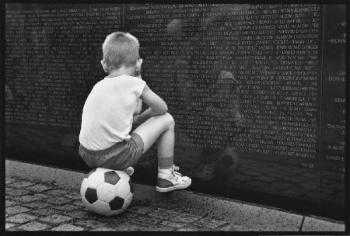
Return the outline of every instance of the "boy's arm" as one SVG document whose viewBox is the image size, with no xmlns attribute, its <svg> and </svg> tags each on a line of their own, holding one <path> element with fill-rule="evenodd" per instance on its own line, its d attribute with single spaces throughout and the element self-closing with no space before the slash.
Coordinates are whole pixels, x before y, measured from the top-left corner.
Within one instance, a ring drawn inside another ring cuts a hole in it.
<svg viewBox="0 0 350 236">
<path fill-rule="evenodd" d="M 143 90 L 141 97 L 144 102 L 149 106 L 149 108 L 145 110 L 145 111 L 138 115 L 135 115 L 133 121 L 133 126 L 137 126 L 144 122 L 152 116 L 161 115 L 167 112 L 168 108 L 167 109 L 167 105 L 163 99 L 161 98 L 155 93 L 146 85 L 144 89 Z"/>
<path fill-rule="evenodd" d="M 167 104 L 166 104 L 164 100 L 155 93 L 146 85 L 145 86 L 141 95 L 142 100 L 149 106 L 152 111 L 150 111 L 152 115 L 160 115 L 165 114 L 168 110 Z"/>
</svg>

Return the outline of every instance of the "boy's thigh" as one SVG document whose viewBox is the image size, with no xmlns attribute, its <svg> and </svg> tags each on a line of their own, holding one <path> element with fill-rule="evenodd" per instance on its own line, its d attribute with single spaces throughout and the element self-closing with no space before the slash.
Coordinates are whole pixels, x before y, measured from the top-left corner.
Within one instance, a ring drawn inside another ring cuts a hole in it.
<svg viewBox="0 0 350 236">
<path fill-rule="evenodd" d="M 143 123 L 137 127 L 134 131 L 142 140 L 144 144 L 144 146 L 143 153 L 144 153 L 156 142 L 160 135 L 170 127 L 170 125 L 174 125 L 174 120 L 172 116 L 168 113 L 164 113 L 166 114 L 151 117 Z"/>
<path fill-rule="evenodd" d="M 126 141 L 125 145 L 124 145 L 117 150 L 115 150 L 114 156 L 112 152 L 110 156 L 104 163 L 100 165 L 101 167 L 110 169 L 119 170 L 123 170 L 127 168 L 127 167 L 134 166 L 138 161 L 141 157 L 143 152 L 143 142 L 139 135 L 132 133 L 131 135 L 131 139 L 127 141 Z"/>
</svg>

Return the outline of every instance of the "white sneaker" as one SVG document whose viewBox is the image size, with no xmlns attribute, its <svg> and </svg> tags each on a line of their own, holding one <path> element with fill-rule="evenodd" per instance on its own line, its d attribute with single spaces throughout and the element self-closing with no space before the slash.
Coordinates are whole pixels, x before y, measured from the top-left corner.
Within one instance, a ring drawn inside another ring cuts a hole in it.
<svg viewBox="0 0 350 236">
<path fill-rule="evenodd" d="M 177 190 L 184 189 L 190 186 L 191 184 L 191 178 L 182 175 L 181 173 L 177 172 L 179 169 L 179 167 L 174 165 L 172 169 L 171 174 L 168 176 L 158 176 L 156 191 L 161 192 L 167 192 Z"/>
</svg>

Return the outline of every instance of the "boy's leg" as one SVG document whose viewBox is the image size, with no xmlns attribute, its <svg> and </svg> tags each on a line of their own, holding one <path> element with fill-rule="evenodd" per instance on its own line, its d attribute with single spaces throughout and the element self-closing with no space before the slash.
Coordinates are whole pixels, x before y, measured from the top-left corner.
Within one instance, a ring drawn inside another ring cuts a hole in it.
<svg viewBox="0 0 350 236">
<path fill-rule="evenodd" d="M 152 117 L 147 120 L 134 130 L 134 133 L 136 133 L 140 136 L 144 143 L 144 148 L 143 152 L 146 152 L 158 139 L 158 178 L 157 191 L 166 192 L 178 189 L 183 189 L 188 187 L 191 183 L 191 179 L 185 176 L 181 176 L 181 174 L 174 171 L 173 164 L 174 149 L 175 135 L 174 131 L 175 123 L 173 117 L 169 113 L 165 113 L 167 114 Z"/>
<path fill-rule="evenodd" d="M 158 154 L 158 166 L 161 168 L 171 168 L 173 164 L 174 148 L 175 137 L 174 133 L 174 129 L 175 123 L 173 117 L 169 113 L 165 113 L 167 114 L 152 117 L 150 118 L 135 129 L 133 132 L 138 134 L 144 142 L 144 146 L 143 153 L 145 153 L 159 138 L 157 150 Z"/>
</svg>

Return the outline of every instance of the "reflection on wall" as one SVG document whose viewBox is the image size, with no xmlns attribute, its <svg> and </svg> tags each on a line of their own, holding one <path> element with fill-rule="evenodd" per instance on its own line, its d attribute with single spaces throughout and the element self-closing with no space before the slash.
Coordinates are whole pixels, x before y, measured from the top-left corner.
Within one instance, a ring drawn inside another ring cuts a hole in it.
<svg viewBox="0 0 350 236">
<path fill-rule="evenodd" d="M 194 190 L 304 210 L 312 210 L 324 215 L 341 216 L 344 196 L 343 181 L 344 172 L 345 88 L 345 7 L 341 5 L 240 5 L 236 4 L 150 5 L 107 5 L 99 4 L 72 5 L 8 4 L 6 14 L 6 99 L 7 157 L 74 169 L 87 170 L 87 166 L 79 158 L 76 151 L 82 105 L 90 89 L 104 75 L 99 65 L 101 44 L 106 34 L 117 30 L 129 31 L 140 39 L 141 55 L 144 60 L 142 76 L 152 88 L 166 100 L 176 122 L 176 144 L 175 148 L 176 164 L 180 165 L 184 173 L 193 177 Z M 155 149 L 151 149 L 137 166 L 136 179 L 153 184 L 156 167 Z M 290 199 L 294 199 L 295 205 L 290 205 Z"/>
</svg>

